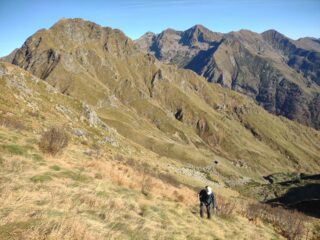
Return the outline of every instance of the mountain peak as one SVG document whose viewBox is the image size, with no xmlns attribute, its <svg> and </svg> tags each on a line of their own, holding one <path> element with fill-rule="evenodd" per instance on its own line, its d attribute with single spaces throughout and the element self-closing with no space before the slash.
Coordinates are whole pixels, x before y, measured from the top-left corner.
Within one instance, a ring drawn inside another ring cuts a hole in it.
<svg viewBox="0 0 320 240">
<path fill-rule="evenodd" d="M 176 34 L 180 32 L 176 30 L 171 28 L 168 28 L 164 30 L 161 34 L 165 35 L 168 34 Z"/>
<path fill-rule="evenodd" d="M 281 34 L 281 33 L 274 29 L 269 29 L 265 31 L 261 34 L 265 33 L 268 33 Z"/>
<path fill-rule="evenodd" d="M 89 23 L 97 25 L 99 25 L 95 23 L 81 18 L 62 18 L 56 22 L 53 26 L 57 25 L 70 24 L 78 24 Z"/>
<path fill-rule="evenodd" d="M 79 18 L 62 18 L 51 27 L 50 30 L 55 31 L 74 31 L 72 32 L 79 31 L 83 31 L 87 29 L 91 29 L 96 28 L 96 29 L 101 28 L 103 27 L 93 22 Z"/>
<path fill-rule="evenodd" d="M 268 30 L 263 32 L 260 34 L 264 37 L 279 38 L 287 38 L 286 36 L 279 32 L 274 29 L 270 29 Z"/>
<path fill-rule="evenodd" d="M 141 37 L 134 41 L 137 41 L 143 39 L 152 39 L 155 35 L 156 37 L 156 34 L 150 31 L 147 32 L 141 36 Z"/>
<path fill-rule="evenodd" d="M 217 38 L 219 38 L 217 33 L 215 33 L 210 30 L 202 25 L 198 24 L 197 24 L 192 27 L 188 29 L 182 33 L 181 42 L 185 45 L 196 45 L 200 42 L 206 42 L 208 43 L 217 40 Z"/>
<path fill-rule="evenodd" d="M 202 31 L 211 31 L 209 29 L 204 26 L 200 24 L 197 24 L 187 30 L 188 32 L 188 30 L 192 30 L 197 31 L 195 30 Z"/>
<path fill-rule="evenodd" d="M 265 41 L 266 41 L 270 44 L 276 49 L 280 50 L 283 52 L 287 53 L 290 51 L 291 51 L 296 48 L 295 44 L 293 40 L 287 37 L 281 33 L 273 29 L 271 29 L 261 33 L 261 35 Z"/>
<path fill-rule="evenodd" d="M 147 32 L 143 35 L 150 35 L 148 36 L 152 35 L 155 35 L 155 33 L 150 31 Z"/>
<path fill-rule="evenodd" d="M 193 26 L 185 31 L 186 32 L 191 32 L 195 33 L 204 32 L 211 32 L 211 30 L 210 30 L 204 26 L 200 24 L 197 24 Z"/>
</svg>

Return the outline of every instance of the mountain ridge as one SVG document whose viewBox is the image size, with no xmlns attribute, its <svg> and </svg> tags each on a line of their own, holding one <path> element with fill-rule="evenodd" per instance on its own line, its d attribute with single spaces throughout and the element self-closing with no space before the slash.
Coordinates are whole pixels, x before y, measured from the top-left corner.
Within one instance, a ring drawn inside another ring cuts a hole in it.
<svg viewBox="0 0 320 240">
<path fill-rule="evenodd" d="M 170 38 L 164 38 L 162 34 L 154 35 L 145 43 L 143 37 L 135 41 L 138 47 L 143 51 L 153 54 L 161 61 L 177 65 L 182 68 L 190 69 L 203 76 L 210 82 L 215 82 L 252 97 L 256 102 L 265 107 L 268 111 L 277 115 L 282 115 L 306 125 L 319 129 L 320 120 L 318 115 L 319 109 L 318 101 L 320 90 L 318 82 L 320 78 L 319 53 L 313 51 L 317 47 L 309 47 L 305 49 L 299 48 L 308 44 L 293 40 L 274 30 L 268 30 L 260 34 L 247 30 L 222 34 L 215 33 L 205 28 L 202 34 L 209 32 L 208 37 L 204 43 L 181 38 L 192 29 L 196 29 L 201 32 L 201 28 L 193 27 Z M 285 80 L 287 88 L 282 87 Z M 298 95 L 298 98 L 291 95 Z"/>
</svg>

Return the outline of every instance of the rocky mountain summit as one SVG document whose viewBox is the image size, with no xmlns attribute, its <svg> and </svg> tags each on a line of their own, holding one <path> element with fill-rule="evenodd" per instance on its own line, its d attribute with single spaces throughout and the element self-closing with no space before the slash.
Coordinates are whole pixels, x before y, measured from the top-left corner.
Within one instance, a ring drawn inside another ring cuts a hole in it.
<svg viewBox="0 0 320 240">
<path fill-rule="evenodd" d="M 216 45 L 222 39 L 221 34 L 211 32 L 210 30 L 201 25 L 196 25 L 189 29 L 184 32 L 180 31 L 176 31 L 172 29 L 167 29 L 161 33 L 156 35 L 156 34 L 149 32 L 136 41 L 137 46 L 144 51 L 153 53 L 158 59 L 166 63 L 172 63 L 176 64 L 180 67 L 185 67 L 190 61 L 193 58 L 201 51 L 206 51 Z"/>
<path fill-rule="evenodd" d="M 249 96 L 271 113 L 284 116 L 308 126 L 320 129 L 320 83 L 320 56 L 319 39 L 306 38 L 295 41 L 274 30 L 270 30 L 260 34 L 245 30 L 223 34 L 213 32 L 199 24 L 185 31 L 166 30 L 158 34 L 149 33 L 136 40 L 136 45 L 144 51 L 152 54 L 158 59 L 166 63 L 175 64 L 182 68 L 191 69 L 211 82 L 219 83 L 224 86 L 245 94 Z"/>
</svg>

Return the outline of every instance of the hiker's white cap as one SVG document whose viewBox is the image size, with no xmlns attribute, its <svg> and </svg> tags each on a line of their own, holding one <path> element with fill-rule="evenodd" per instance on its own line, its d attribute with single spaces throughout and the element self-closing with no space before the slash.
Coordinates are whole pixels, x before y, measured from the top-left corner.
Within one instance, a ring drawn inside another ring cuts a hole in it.
<svg viewBox="0 0 320 240">
<path fill-rule="evenodd" d="M 211 194 L 212 192 L 212 191 L 211 187 L 207 186 L 206 189 L 208 194 Z"/>
</svg>

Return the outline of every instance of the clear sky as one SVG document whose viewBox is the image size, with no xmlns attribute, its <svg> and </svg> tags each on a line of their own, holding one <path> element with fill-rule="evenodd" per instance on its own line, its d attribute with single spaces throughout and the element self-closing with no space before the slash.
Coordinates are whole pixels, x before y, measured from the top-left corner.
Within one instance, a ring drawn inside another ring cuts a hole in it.
<svg viewBox="0 0 320 240">
<path fill-rule="evenodd" d="M 101 25 L 121 29 L 128 36 L 135 39 L 148 31 L 158 33 L 169 27 L 179 30 L 185 30 L 196 24 L 201 24 L 214 31 L 226 33 L 225 32 L 247 29 L 257 32 L 262 32 L 269 29 L 275 29 L 294 39 L 306 36 L 320 37 L 320 0 L 114 0 L 92 0 L 88 1 L 78 0 L 0 0 L 0 56 L 6 55 L 16 48 L 22 45 L 26 38 L 41 28 L 48 28 L 61 18 L 71 18 L 78 17 L 95 22 Z"/>
</svg>

